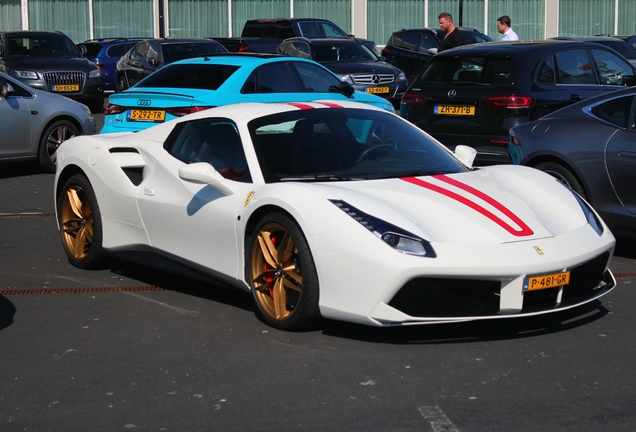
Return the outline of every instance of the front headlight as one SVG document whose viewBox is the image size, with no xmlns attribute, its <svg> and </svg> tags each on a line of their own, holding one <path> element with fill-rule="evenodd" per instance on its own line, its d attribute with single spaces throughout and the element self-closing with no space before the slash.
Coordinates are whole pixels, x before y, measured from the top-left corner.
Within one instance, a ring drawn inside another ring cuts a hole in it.
<svg viewBox="0 0 636 432">
<path fill-rule="evenodd" d="M 89 78 L 99 78 L 101 75 L 101 70 L 97 69 L 93 70 L 92 69 L 89 73 Z"/>
<path fill-rule="evenodd" d="M 352 85 L 354 85 L 354 83 L 353 79 L 350 75 L 346 74 L 347 75 L 339 75 L 342 79 L 344 81 Z"/>
<path fill-rule="evenodd" d="M 599 236 L 603 235 L 604 228 L 602 223 L 599 218 L 594 211 L 586 201 L 581 198 L 578 194 L 565 185 L 563 186 L 568 188 L 572 193 L 581 207 L 582 210 L 585 215 L 588 222 Z"/>
<path fill-rule="evenodd" d="M 412 255 L 431 258 L 435 258 L 436 254 L 431 245 L 428 241 L 422 238 L 389 223 L 374 217 L 361 211 L 342 200 L 329 200 L 335 205 L 353 219 L 372 233 L 386 244 L 399 252 Z"/>
<path fill-rule="evenodd" d="M 15 73 L 16 73 L 16 77 L 22 79 L 39 79 L 37 72 L 33 71 L 22 71 L 16 70 Z"/>
<path fill-rule="evenodd" d="M 406 77 L 404 72 L 400 72 L 398 75 L 397 81 L 402 81 L 406 80 Z"/>
</svg>

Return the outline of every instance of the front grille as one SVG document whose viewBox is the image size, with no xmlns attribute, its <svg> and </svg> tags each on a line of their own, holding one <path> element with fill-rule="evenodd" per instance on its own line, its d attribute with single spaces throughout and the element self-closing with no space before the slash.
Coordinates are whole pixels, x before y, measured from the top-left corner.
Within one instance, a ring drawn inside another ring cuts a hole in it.
<svg viewBox="0 0 636 432">
<path fill-rule="evenodd" d="M 418 278 L 410 281 L 401 288 L 388 304 L 393 307 L 408 315 L 416 317 L 442 317 L 465 316 L 481 316 L 498 314 L 499 310 L 501 283 L 496 281 L 427 278 Z"/>
<path fill-rule="evenodd" d="M 570 283 L 563 288 L 561 303 L 557 306 L 557 299 L 559 288 L 554 288 L 529 292 L 524 293 L 524 297 L 522 313 L 538 311 L 551 309 L 557 307 L 567 306 L 579 303 L 598 294 L 597 288 L 601 284 L 609 258 L 609 251 L 595 258 L 570 270 Z"/>
<path fill-rule="evenodd" d="M 46 83 L 48 87 L 55 85 L 68 85 L 75 84 L 80 86 L 81 90 L 85 84 L 86 74 L 82 72 L 46 72 L 43 74 Z"/>
<path fill-rule="evenodd" d="M 371 85 L 376 85 L 389 84 L 394 82 L 395 76 L 392 74 L 355 74 L 351 76 L 356 84 Z"/>
</svg>

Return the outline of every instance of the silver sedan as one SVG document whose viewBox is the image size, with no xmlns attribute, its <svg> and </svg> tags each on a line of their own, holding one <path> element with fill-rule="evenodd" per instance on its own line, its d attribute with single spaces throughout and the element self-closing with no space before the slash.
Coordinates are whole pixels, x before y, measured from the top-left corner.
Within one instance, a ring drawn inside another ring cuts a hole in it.
<svg viewBox="0 0 636 432">
<path fill-rule="evenodd" d="M 36 159 L 44 171 L 55 172 L 56 152 L 60 144 L 69 138 L 79 135 L 88 135 L 96 133 L 96 122 L 89 109 L 84 105 L 60 95 L 33 89 L 0 72 L 0 161 Z"/>
</svg>

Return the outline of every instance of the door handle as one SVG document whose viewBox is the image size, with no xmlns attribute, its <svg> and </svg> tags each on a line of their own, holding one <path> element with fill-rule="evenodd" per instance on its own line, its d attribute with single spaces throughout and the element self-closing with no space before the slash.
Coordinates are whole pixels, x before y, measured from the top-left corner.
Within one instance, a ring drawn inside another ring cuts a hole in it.
<svg viewBox="0 0 636 432">
<path fill-rule="evenodd" d="M 576 102 L 582 100 L 582 98 L 577 94 L 570 94 L 570 100 Z"/>
</svg>

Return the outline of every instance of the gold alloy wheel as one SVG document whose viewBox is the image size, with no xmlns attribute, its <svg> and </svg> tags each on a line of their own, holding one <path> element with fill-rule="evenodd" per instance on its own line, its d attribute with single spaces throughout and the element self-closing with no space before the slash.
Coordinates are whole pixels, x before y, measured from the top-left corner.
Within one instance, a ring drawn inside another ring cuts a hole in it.
<svg viewBox="0 0 636 432">
<path fill-rule="evenodd" d="M 93 219 L 91 206 L 87 195 L 81 187 L 76 185 L 72 185 L 65 191 L 61 208 L 61 219 L 60 223 L 64 242 L 67 250 L 76 259 L 81 260 L 86 257 L 90 249 L 93 238 Z"/>
<path fill-rule="evenodd" d="M 296 312 L 302 295 L 303 283 L 302 273 L 300 268 L 299 255 L 297 247 L 290 233 L 280 224 L 273 222 L 263 226 L 258 233 L 252 249 L 251 271 L 254 294 L 263 312 L 276 321 L 284 321 L 288 319 Z"/>
</svg>

